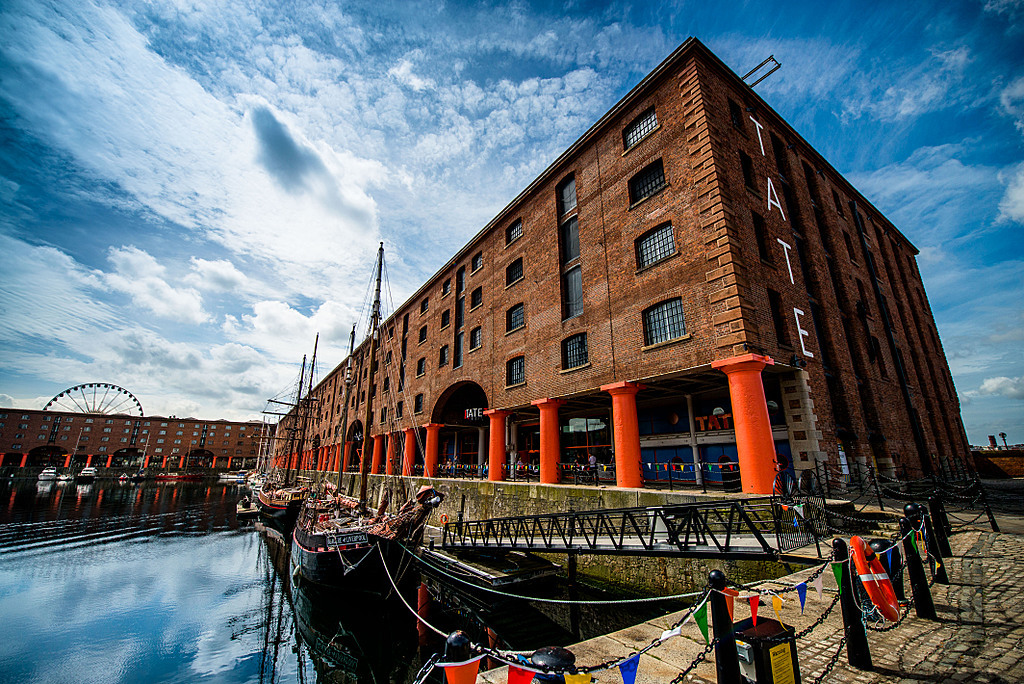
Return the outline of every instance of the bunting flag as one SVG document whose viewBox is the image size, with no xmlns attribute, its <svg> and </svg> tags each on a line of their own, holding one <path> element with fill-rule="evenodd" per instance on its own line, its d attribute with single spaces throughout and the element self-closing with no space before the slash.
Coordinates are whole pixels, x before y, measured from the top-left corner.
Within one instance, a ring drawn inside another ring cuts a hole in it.
<svg viewBox="0 0 1024 684">
<path fill-rule="evenodd" d="M 708 606 L 706 600 L 694 613 L 694 619 L 705 639 L 706 644 L 710 644 L 708 628 Z"/>
<path fill-rule="evenodd" d="M 739 590 L 727 587 L 722 589 L 722 592 L 725 596 L 726 605 L 729 613 L 730 619 L 732 622 L 734 619 L 734 597 L 739 596 Z"/>
<path fill-rule="evenodd" d="M 832 568 L 838 587 L 839 592 L 841 596 L 843 585 L 843 571 L 845 563 L 841 562 L 832 562 Z"/>
<path fill-rule="evenodd" d="M 911 545 L 916 553 L 920 556 L 920 551 L 917 542 L 917 534 L 915 533 L 910 536 Z"/>
<path fill-rule="evenodd" d="M 889 568 L 889 574 L 892 574 L 892 568 L 893 570 L 892 561 L 892 547 L 891 547 L 885 551 L 886 563 L 886 567 Z"/>
<path fill-rule="evenodd" d="M 581 673 L 577 674 L 564 674 L 563 679 L 566 684 L 589 684 L 591 681 L 591 675 L 588 673 Z"/>
<path fill-rule="evenodd" d="M 640 655 L 636 653 L 636 655 L 620 664 L 619 668 L 624 684 L 634 684 L 638 668 Z M 587 675 L 588 679 L 585 681 L 589 681 L 589 675 Z M 567 683 L 570 680 L 566 679 Z"/>
<path fill-rule="evenodd" d="M 760 602 L 760 596 L 753 596 L 749 598 L 749 601 L 753 626 L 757 626 L 757 617 L 758 609 Z"/>
<path fill-rule="evenodd" d="M 805 504 L 798 504 L 793 506 L 793 507 L 796 512 L 801 518 L 805 518 L 804 508 Z"/>
<path fill-rule="evenodd" d="M 780 612 L 782 605 L 782 598 L 776 595 L 773 595 L 772 600 L 772 607 L 777 619 L 780 624 L 784 624 L 781 618 Z"/>
<path fill-rule="evenodd" d="M 438 663 L 438 667 L 444 668 L 445 676 L 447 684 L 475 684 L 479 667 L 479 662 L 485 655 L 480 655 L 470 660 L 458 663 Z"/>
<path fill-rule="evenodd" d="M 821 575 L 819 575 L 814 579 L 813 585 L 817 593 L 818 600 L 821 601 L 823 597 L 823 579 Z"/>
<path fill-rule="evenodd" d="M 799 518 L 795 516 L 794 517 L 793 522 L 793 526 L 797 528 L 799 527 Z"/>
<path fill-rule="evenodd" d="M 671 638 L 681 635 L 681 630 L 682 624 L 681 624 L 669 630 L 663 631 L 659 640 L 662 642 L 666 641 Z"/>
<path fill-rule="evenodd" d="M 523 669 L 509 665 L 507 684 L 528 684 L 533 680 L 535 672 Z"/>
<path fill-rule="evenodd" d="M 803 614 L 806 600 L 807 590 L 807 586 L 805 582 L 802 582 L 796 585 L 796 589 L 800 602 L 801 610 L 801 614 Z"/>
</svg>

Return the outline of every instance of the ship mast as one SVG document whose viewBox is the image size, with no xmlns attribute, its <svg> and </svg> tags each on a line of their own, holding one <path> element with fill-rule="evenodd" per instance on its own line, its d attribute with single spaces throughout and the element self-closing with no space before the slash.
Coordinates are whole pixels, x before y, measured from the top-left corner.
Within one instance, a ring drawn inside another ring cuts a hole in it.
<svg viewBox="0 0 1024 684">
<path fill-rule="evenodd" d="M 345 432 L 342 436 L 342 442 L 343 456 L 339 464 L 337 476 L 337 492 L 341 489 L 343 471 L 344 467 L 344 452 L 347 441 L 348 433 L 348 426 L 347 424 L 351 385 L 353 384 L 353 376 L 352 378 L 354 344 L 356 331 L 356 327 L 354 324 L 350 334 L 350 347 L 343 382 L 344 382 L 343 407 L 341 418 L 341 424 Z"/>
<path fill-rule="evenodd" d="M 298 431 L 299 409 L 304 381 L 305 379 L 306 357 L 304 354 L 301 368 L 295 405 L 296 409 L 295 416 L 293 423 L 288 429 L 289 433 L 289 439 L 284 484 L 286 487 L 288 485 L 291 477 L 291 464 L 294 452 L 296 433 Z"/>
<path fill-rule="evenodd" d="M 360 485 L 359 504 L 361 509 L 365 509 L 369 468 L 372 455 L 370 432 L 373 421 L 373 385 L 375 365 L 375 359 L 379 345 L 378 334 L 378 328 L 380 320 L 380 298 L 384 249 L 382 241 L 379 246 L 376 270 L 376 278 L 374 299 L 372 309 L 370 328 L 371 343 L 368 357 L 369 361 L 367 399 L 364 415 L 363 432 L 363 445 L 360 469 Z"/>
</svg>

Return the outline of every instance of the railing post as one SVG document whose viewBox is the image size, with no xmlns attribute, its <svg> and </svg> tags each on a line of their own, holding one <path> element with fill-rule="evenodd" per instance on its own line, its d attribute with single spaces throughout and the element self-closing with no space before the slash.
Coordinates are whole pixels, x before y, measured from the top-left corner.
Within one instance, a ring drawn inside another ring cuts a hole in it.
<svg viewBox="0 0 1024 684">
<path fill-rule="evenodd" d="M 922 511 L 922 516 L 925 527 L 926 538 L 925 551 L 928 556 L 933 579 L 938 584 L 949 585 L 949 580 L 945 568 L 945 564 L 941 562 L 941 555 L 937 560 L 931 552 L 933 545 L 938 546 L 936 542 L 936 533 L 930 517 L 926 512 Z"/>
<path fill-rule="evenodd" d="M 862 616 L 854 595 L 853 575 L 855 571 L 853 564 L 849 562 L 849 550 L 845 539 L 837 538 L 833 540 L 833 561 L 844 565 L 840 590 L 840 604 L 842 611 L 848 663 L 853 667 L 864 670 L 871 669 L 872 663 Z"/>
<path fill-rule="evenodd" d="M 935 541 L 941 558 L 947 558 L 952 556 L 948 538 L 948 521 L 941 500 L 937 497 L 931 497 L 928 506 L 934 528 Z"/>
<path fill-rule="evenodd" d="M 987 499 L 987 494 L 979 477 L 975 476 L 975 480 L 976 484 L 979 489 L 982 502 L 990 524 L 992 531 L 997 533 L 1000 531 Z"/>
<path fill-rule="evenodd" d="M 714 570 L 709 573 L 709 584 L 711 588 L 708 599 L 713 626 L 713 631 L 715 642 L 715 655 L 717 679 L 718 684 L 728 684 L 741 681 L 736 643 L 733 637 L 733 624 L 728 608 L 725 596 L 722 592 L 726 585 L 726 575 L 719 570 Z"/>
<path fill-rule="evenodd" d="M 830 480 L 827 462 L 822 462 L 822 469 L 824 474 L 824 478 L 825 482 L 827 495 L 830 497 L 832 496 Z"/>
<path fill-rule="evenodd" d="M 702 460 L 699 465 L 701 469 L 701 477 L 702 493 L 707 493 L 707 475 L 710 475 L 710 467 L 705 475 L 704 470 L 704 463 Z"/>
<path fill-rule="evenodd" d="M 930 620 L 937 620 L 937 616 L 925 573 L 921 560 L 914 546 L 912 538 L 921 520 L 920 507 L 915 504 L 907 504 L 904 509 L 908 517 L 901 518 L 900 525 L 906 569 L 910 582 L 915 604 L 915 608 L 917 617 Z"/>
<path fill-rule="evenodd" d="M 876 473 L 873 465 L 868 463 L 868 470 L 869 476 L 873 482 L 877 500 L 881 511 L 885 511 L 884 506 Z"/>
</svg>

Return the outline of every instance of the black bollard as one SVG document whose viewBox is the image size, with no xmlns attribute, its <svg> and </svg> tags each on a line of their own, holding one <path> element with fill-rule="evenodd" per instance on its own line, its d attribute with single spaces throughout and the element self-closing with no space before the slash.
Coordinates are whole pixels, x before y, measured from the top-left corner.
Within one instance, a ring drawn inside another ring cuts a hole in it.
<svg viewBox="0 0 1024 684">
<path fill-rule="evenodd" d="M 945 569 L 945 565 L 941 561 L 941 557 L 936 557 L 934 552 L 937 550 L 936 537 L 935 531 L 930 516 L 925 513 L 923 515 L 923 521 L 925 528 L 926 539 L 925 550 L 928 554 L 929 566 L 932 574 L 933 580 L 937 583 L 945 585 L 949 584 L 948 576 Z"/>
<path fill-rule="evenodd" d="M 932 497 L 929 501 L 929 511 L 932 519 L 935 536 L 934 538 L 937 549 L 941 558 L 950 558 L 952 554 L 948 538 L 948 523 L 943 505 L 940 499 L 936 497 Z"/>
<path fill-rule="evenodd" d="M 562 674 L 568 672 L 575 673 L 575 655 L 563 647 L 542 647 L 534 652 L 530 657 L 530 663 L 541 668 L 550 674 L 536 674 L 536 681 L 551 682 L 560 682 L 564 681 Z"/>
<path fill-rule="evenodd" d="M 920 558 L 913 545 L 912 538 L 916 526 L 907 517 L 900 519 L 900 528 L 903 539 L 905 566 L 910 582 L 915 604 L 916 616 L 923 619 L 938 620 L 925 573 Z M 912 506 L 917 508 L 915 504 L 909 504 L 905 507 L 905 511 Z"/>
<path fill-rule="evenodd" d="M 445 662 L 454 663 L 463 662 L 472 658 L 473 647 L 471 642 L 466 633 L 460 630 L 456 630 L 449 634 L 446 640 L 444 658 Z"/>
<path fill-rule="evenodd" d="M 998 533 L 1000 530 L 987 499 L 987 494 L 980 479 L 976 475 L 975 479 L 975 483 L 979 491 L 983 507 L 987 515 L 992 531 Z"/>
<path fill-rule="evenodd" d="M 902 579 L 902 557 L 898 545 L 891 548 L 888 554 L 881 552 L 889 548 L 892 542 L 888 540 L 874 539 L 869 544 L 878 556 L 880 561 L 889 577 L 897 598 L 901 603 L 905 601 L 905 592 Z"/>
<path fill-rule="evenodd" d="M 848 662 L 851 666 L 863 670 L 871 670 L 872 662 L 861 612 L 857 605 L 854 589 L 853 576 L 856 570 L 849 558 L 849 550 L 846 541 L 837 537 L 833 542 L 833 560 L 844 564 L 841 587 L 840 604 L 842 610 Z"/>
<path fill-rule="evenodd" d="M 717 678 L 718 684 L 728 684 L 741 681 L 738 656 L 735 639 L 733 635 L 733 625 L 725 597 L 721 592 L 726 586 L 726 577 L 724 573 L 718 570 L 714 570 L 709 573 L 709 584 L 713 590 L 709 595 L 709 604 L 714 636 L 716 641 L 715 652 Z"/>
</svg>

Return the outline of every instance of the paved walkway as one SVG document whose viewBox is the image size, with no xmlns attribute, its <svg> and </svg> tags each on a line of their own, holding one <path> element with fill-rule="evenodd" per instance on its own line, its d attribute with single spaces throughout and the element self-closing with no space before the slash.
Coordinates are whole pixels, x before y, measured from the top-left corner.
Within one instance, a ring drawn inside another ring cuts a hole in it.
<svg viewBox="0 0 1024 684">
<path fill-rule="evenodd" d="M 933 621 L 918 619 L 913 610 L 897 628 L 884 632 L 868 631 L 868 638 L 873 664 L 871 672 L 849 667 L 844 649 L 832 670 L 822 682 L 974 682 L 979 683 L 1024 683 L 1024 536 L 1011 533 L 992 533 L 979 526 L 951 537 L 953 557 L 945 560 L 951 585 L 933 585 L 932 593 L 939 620 Z M 580 665 L 591 665 L 621 658 L 656 639 L 682 616 L 679 612 L 569 647 Z M 641 657 L 636 684 L 667 684 L 705 648 L 703 639 L 692 621 L 682 627 L 682 636 L 673 638 Z M 819 626 L 796 643 L 803 684 L 815 682 L 839 648 L 844 629 L 838 605 Z M 782 611 L 782 620 L 800 630 L 813 624 L 829 604 L 837 587 L 831 571 L 823 573 L 825 594 L 820 602 L 813 589 L 809 590 L 805 612 L 801 616 L 795 592 L 784 595 L 788 600 Z M 686 682 L 717 682 L 713 653 L 686 678 Z M 505 684 L 508 676 L 505 667 L 480 674 L 477 684 Z M 603 684 L 621 684 L 622 678 L 617 668 L 594 673 L 594 681 Z M 805 571 L 761 586 L 780 588 L 798 583 L 811 572 Z M 1021 517 L 999 515 L 1000 529 L 1024 527 Z M 749 609 L 737 602 L 735 620 L 749 616 Z M 758 616 L 773 617 L 771 608 L 762 605 Z"/>
</svg>

